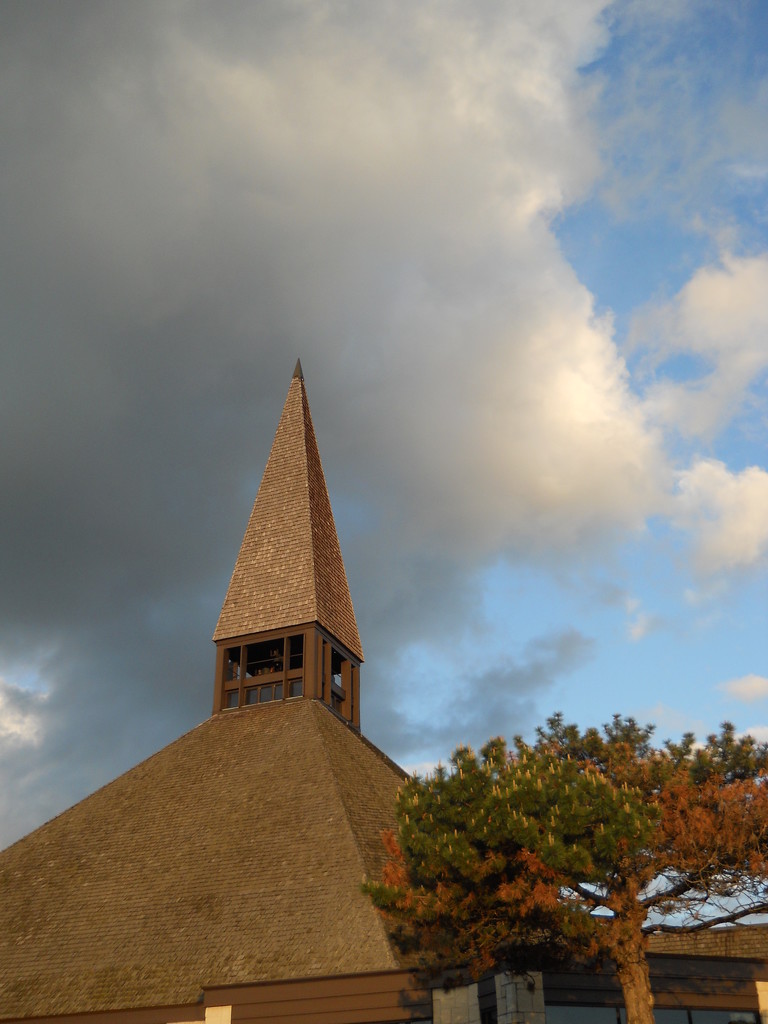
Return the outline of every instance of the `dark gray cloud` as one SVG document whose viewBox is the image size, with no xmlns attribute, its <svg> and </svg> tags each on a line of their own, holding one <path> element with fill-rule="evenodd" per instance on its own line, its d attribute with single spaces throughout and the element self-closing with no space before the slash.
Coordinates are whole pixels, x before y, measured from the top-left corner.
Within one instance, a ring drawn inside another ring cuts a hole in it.
<svg viewBox="0 0 768 1024">
<path fill-rule="evenodd" d="M 510 739 L 517 734 L 530 734 L 541 721 L 542 703 L 551 710 L 556 683 L 592 660 L 595 642 L 574 629 L 535 638 L 527 643 L 519 658 L 509 657 L 480 671 L 468 671 L 459 678 L 446 680 L 442 699 L 429 707 L 429 714 L 418 720 L 407 706 L 400 710 L 382 697 L 386 693 L 387 679 L 380 667 L 373 670 L 376 684 L 371 702 L 374 714 L 380 712 L 386 724 L 380 731 L 386 738 L 386 750 L 407 765 L 444 761 L 460 742 L 478 748 L 490 737 L 503 734 Z M 414 673 L 398 691 L 407 695 L 414 677 L 417 681 L 425 669 L 418 665 Z"/>
<path fill-rule="evenodd" d="M 301 356 L 367 656 L 364 725 L 371 738 L 403 761 L 448 753 L 469 724 L 474 736 L 533 723 L 541 694 L 589 653 L 589 641 L 568 631 L 491 672 L 467 677 L 465 695 L 490 694 L 477 712 L 458 695 L 428 730 L 414 709 L 401 706 L 390 675 L 410 645 L 434 644 L 476 622 L 477 569 L 497 558 L 568 558 L 641 521 L 657 502 L 664 461 L 629 390 L 607 326 L 594 319 L 591 300 L 562 258 L 546 225 L 557 208 L 586 189 L 599 166 L 575 69 L 602 41 L 598 4 L 555 4 L 559 16 L 522 9 L 512 25 L 506 5 L 410 4 L 5 2 L 0 8 L 0 133 L 4 141 L 0 179 L 0 479 L 0 670 L 8 722 L 31 716 L 30 734 L 0 738 L 0 768 L 7 797 L 1 838 L 10 839 L 190 727 L 209 713 L 213 663 L 211 634 L 297 356 Z"/>
</svg>

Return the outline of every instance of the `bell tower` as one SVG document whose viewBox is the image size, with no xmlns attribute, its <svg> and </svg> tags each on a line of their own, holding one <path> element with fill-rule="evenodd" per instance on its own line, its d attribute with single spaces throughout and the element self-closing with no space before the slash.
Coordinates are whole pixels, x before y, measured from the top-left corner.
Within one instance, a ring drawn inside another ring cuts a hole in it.
<svg viewBox="0 0 768 1024">
<path fill-rule="evenodd" d="M 363 654 L 307 398 L 301 365 L 298 361 L 213 638 L 217 648 L 213 711 L 216 715 L 238 708 L 256 708 L 276 701 L 321 700 L 354 727 L 359 729 L 359 677 Z"/>
</svg>

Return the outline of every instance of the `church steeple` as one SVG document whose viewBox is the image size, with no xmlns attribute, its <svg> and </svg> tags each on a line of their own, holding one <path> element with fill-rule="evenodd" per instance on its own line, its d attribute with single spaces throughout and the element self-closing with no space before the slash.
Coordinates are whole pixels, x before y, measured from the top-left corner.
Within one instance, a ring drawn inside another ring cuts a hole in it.
<svg viewBox="0 0 768 1024">
<path fill-rule="evenodd" d="M 218 645 L 214 711 L 300 697 L 322 700 L 359 728 L 359 669 L 363 654 L 308 403 L 301 364 L 298 360 L 283 411 L 213 638 Z"/>
</svg>

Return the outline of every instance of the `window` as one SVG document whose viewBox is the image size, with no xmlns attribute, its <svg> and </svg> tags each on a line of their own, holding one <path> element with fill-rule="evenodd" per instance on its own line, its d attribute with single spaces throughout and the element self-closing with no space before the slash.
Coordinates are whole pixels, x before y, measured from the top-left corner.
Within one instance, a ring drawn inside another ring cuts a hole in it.
<svg viewBox="0 0 768 1024">
<path fill-rule="evenodd" d="M 303 634 L 293 636 L 289 637 L 289 670 L 301 669 L 303 666 L 303 648 L 304 638 Z"/>
<path fill-rule="evenodd" d="M 239 680 L 240 676 L 240 647 L 234 647 L 227 650 L 226 655 L 225 680 Z"/>
<path fill-rule="evenodd" d="M 758 1024 L 758 1015 L 752 1011 L 704 1010 L 680 1008 L 669 1009 L 655 1008 L 654 1013 L 656 1024 Z M 565 1006 L 547 1005 L 546 1010 L 546 1024 L 626 1024 L 626 1013 L 624 1008 L 601 1006 L 573 1005 Z"/>
<path fill-rule="evenodd" d="M 332 649 L 331 662 L 331 667 L 332 683 L 341 689 L 342 667 L 342 661 L 345 660 L 340 653 L 334 649 Z"/>
<path fill-rule="evenodd" d="M 255 677 L 283 671 L 284 638 L 277 639 L 248 644 L 246 648 L 246 677 Z"/>
<path fill-rule="evenodd" d="M 726 1010 L 676 1009 L 661 1009 L 655 1008 L 654 1017 L 657 1024 L 757 1024 L 757 1014 L 751 1011 Z M 621 1024 L 626 1024 L 626 1014 L 623 1007 L 620 1011 Z"/>
<path fill-rule="evenodd" d="M 237 646 L 225 647 L 220 655 L 222 659 L 219 684 L 223 693 L 221 709 L 235 708 L 241 705 L 250 706 L 282 700 L 287 696 L 300 698 L 304 693 L 304 664 L 305 642 L 303 633 L 299 633 L 265 639 L 259 639 Z"/>
<path fill-rule="evenodd" d="M 245 692 L 245 704 L 252 705 L 271 702 L 274 700 L 282 700 L 283 694 L 283 683 L 269 684 L 261 686 L 248 687 Z"/>
</svg>

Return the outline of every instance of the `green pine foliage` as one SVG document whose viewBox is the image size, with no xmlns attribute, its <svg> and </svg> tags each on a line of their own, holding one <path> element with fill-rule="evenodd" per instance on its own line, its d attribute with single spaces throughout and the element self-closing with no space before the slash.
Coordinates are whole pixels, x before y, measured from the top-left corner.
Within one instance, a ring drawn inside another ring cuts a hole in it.
<svg viewBox="0 0 768 1024">
<path fill-rule="evenodd" d="M 390 858 L 381 881 L 365 885 L 402 949 L 430 970 L 466 969 L 477 975 L 494 968 L 521 972 L 554 965 L 573 958 L 614 961 L 625 995 L 629 1024 L 652 1021 L 652 1000 L 645 956 L 647 931 L 695 930 L 768 909 L 768 791 L 762 780 L 768 766 L 768 749 L 749 737 L 739 738 L 730 723 L 700 746 L 689 733 L 679 742 L 652 746 L 653 728 L 617 716 L 602 729 L 581 730 L 554 715 L 531 746 L 518 737 L 510 752 L 502 738 L 490 740 L 478 755 L 468 747 L 457 748 L 449 765 L 424 778 L 413 778 L 400 791 L 397 809 L 399 832 L 386 838 Z"/>
</svg>

